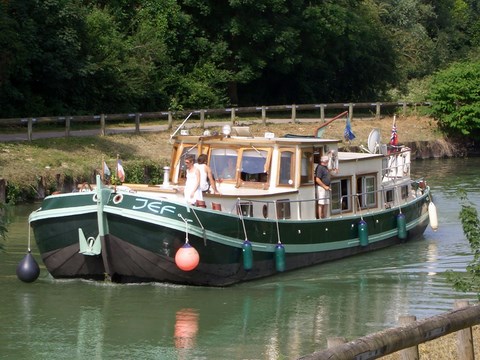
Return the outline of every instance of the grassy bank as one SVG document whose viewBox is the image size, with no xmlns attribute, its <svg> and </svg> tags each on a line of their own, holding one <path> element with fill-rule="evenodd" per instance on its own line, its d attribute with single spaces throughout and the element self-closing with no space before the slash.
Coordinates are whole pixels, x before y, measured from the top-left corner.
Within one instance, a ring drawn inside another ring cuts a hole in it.
<svg viewBox="0 0 480 360">
<path fill-rule="evenodd" d="M 31 196 L 35 196 L 35 190 L 41 181 L 45 188 L 54 191 L 57 186 L 67 179 L 76 183 L 91 181 L 95 169 L 100 171 L 103 158 L 111 169 L 115 167 L 117 155 L 122 159 L 127 175 L 127 181 L 136 183 L 144 165 L 160 168 L 170 162 L 171 144 L 168 142 L 171 132 L 160 132 L 137 135 L 129 134 L 86 137 L 77 137 L 35 140 L 31 141 L 0 143 L 0 177 L 8 182 L 10 191 L 20 192 L 27 189 Z M 427 117 L 397 117 L 398 138 L 400 142 L 433 141 L 442 141 L 442 136 L 433 120 Z M 380 130 L 383 142 L 388 142 L 391 134 L 392 118 L 385 118 L 378 120 L 372 119 L 352 120 L 352 129 L 357 137 L 350 143 L 343 144 L 353 146 L 366 145 L 368 136 L 373 127 Z M 320 122 L 310 122 L 275 124 L 267 122 L 266 127 L 258 124 L 251 125 L 251 130 L 254 135 L 263 136 L 265 132 L 273 132 L 277 135 L 284 135 L 288 133 L 307 135 L 313 135 Z M 342 119 L 330 124 L 324 133 L 323 138 L 343 138 L 345 123 Z M 202 130 L 197 128 L 190 131 L 199 135 Z M 240 124 L 249 124 L 249 120 L 239 120 Z M 212 128 L 211 131 L 220 131 L 220 128 Z M 179 125 L 181 120 L 174 125 Z"/>
</svg>

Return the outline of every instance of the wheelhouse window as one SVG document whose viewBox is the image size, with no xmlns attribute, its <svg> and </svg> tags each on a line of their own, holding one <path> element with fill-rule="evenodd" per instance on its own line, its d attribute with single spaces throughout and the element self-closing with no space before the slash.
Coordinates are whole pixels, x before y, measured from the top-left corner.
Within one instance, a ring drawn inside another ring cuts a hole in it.
<svg viewBox="0 0 480 360">
<path fill-rule="evenodd" d="M 351 181 L 348 177 L 344 179 L 337 179 L 332 181 L 330 185 L 332 198 L 331 201 L 331 213 L 336 214 L 344 212 L 348 212 L 352 211 Z"/>
<path fill-rule="evenodd" d="M 377 202 L 376 181 L 376 177 L 373 175 L 368 175 L 364 176 L 357 177 L 357 192 L 358 198 L 360 209 L 376 207 Z"/>
<path fill-rule="evenodd" d="M 267 182 L 268 175 L 267 170 L 267 159 L 269 154 L 267 150 L 249 149 L 243 151 L 241 161 L 240 167 L 241 173 L 241 180 L 248 182 L 260 182 L 264 183 Z"/>
<path fill-rule="evenodd" d="M 278 177 L 278 184 L 285 186 L 293 186 L 295 181 L 295 158 L 294 154 L 295 154 L 293 150 L 281 150 L 280 155 L 280 159 Z"/>
<path fill-rule="evenodd" d="M 227 181 L 235 181 L 236 177 L 237 167 L 237 163 L 238 155 L 236 150 L 232 149 L 211 149 L 210 161 L 209 165 L 210 165 L 214 178 L 220 181 L 226 180 Z"/>
</svg>

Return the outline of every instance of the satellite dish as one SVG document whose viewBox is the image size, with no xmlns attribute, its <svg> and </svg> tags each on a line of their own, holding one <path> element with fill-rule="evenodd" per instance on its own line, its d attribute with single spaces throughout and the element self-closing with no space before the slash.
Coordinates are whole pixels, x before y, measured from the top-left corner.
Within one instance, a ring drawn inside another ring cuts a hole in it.
<svg viewBox="0 0 480 360">
<path fill-rule="evenodd" d="M 373 154 L 373 153 L 377 153 L 378 149 L 379 151 L 380 143 L 380 131 L 377 129 L 373 129 L 370 133 L 367 140 L 368 148 L 369 152 Z"/>
</svg>

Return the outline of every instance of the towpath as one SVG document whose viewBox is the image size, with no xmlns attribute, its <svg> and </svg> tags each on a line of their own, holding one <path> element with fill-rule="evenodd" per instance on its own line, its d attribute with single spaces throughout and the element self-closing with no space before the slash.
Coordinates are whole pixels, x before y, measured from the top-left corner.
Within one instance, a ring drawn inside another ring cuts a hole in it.
<svg viewBox="0 0 480 360">
<path fill-rule="evenodd" d="M 0 141 L 5 142 L 28 141 L 28 133 L 26 127 L 24 132 L 12 133 L 0 133 Z M 33 131 L 32 136 L 32 140 L 53 138 L 60 138 L 65 137 L 65 130 L 60 130 L 56 131 Z M 72 137 L 97 136 L 101 135 L 101 130 L 97 128 L 93 129 L 79 130 L 70 130 L 69 135 Z M 107 127 L 106 134 L 110 135 L 121 134 L 135 134 L 135 126 L 130 127 Z M 140 132 L 143 133 L 168 131 L 168 124 L 156 125 L 140 126 Z M 220 127 L 226 124 L 230 124 L 230 121 L 207 121 L 203 124 L 205 128 Z M 292 122 L 292 119 L 267 119 L 268 123 L 274 123 L 279 124 Z M 257 123 L 261 123 L 263 120 L 237 120 L 238 125 Z M 297 119 L 298 122 L 320 123 L 320 119 Z M 199 121 L 187 123 L 183 126 L 186 128 L 191 128 L 199 126 Z M 173 129 L 182 124 L 179 120 L 173 125 Z"/>
</svg>

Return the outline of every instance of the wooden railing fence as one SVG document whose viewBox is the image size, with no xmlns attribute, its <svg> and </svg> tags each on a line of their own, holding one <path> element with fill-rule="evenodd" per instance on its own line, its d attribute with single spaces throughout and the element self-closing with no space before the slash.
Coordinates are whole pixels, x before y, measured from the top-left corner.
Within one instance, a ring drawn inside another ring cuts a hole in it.
<svg viewBox="0 0 480 360">
<path fill-rule="evenodd" d="M 372 334 L 347 343 L 344 338 L 331 338 L 327 340 L 328 348 L 299 358 L 299 360 L 363 360 L 376 359 L 395 352 L 400 351 L 400 357 L 404 360 L 417 360 L 421 358 L 419 354 L 418 345 L 441 337 L 457 331 L 457 360 L 474 360 L 474 341 L 472 335 L 472 326 L 480 324 L 480 304 L 470 306 L 466 300 L 455 301 L 455 309 L 447 313 L 416 321 L 414 316 L 404 316 L 399 318 L 400 327 L 389 329 Z M 477 339 L 476 344 L 480 344 L 480 339 Z"/>
<path fill-rule="evenodd" d="M 293 123 L 298 121 L 298 113 L 302 111 L 319 111 L 319 117 L 321 122 L 325 121 L 327 110 L 343 110 L 348 109 L 351 117 L 353 118 L 355 109 L 368 111 L 377 118 L 381 117 L 382 109 L 390 109 L 400 113 L 406 115 L 408 108 L 413 108 L 429 106 L 429 103 L 397 102 L 369 102 L 365 103 L 334 103 L 322 104 L 282 105 L 251 107 L 234 107 L 222 109 L 207 109 L 176 111 L 178 112 L 168 111 L 135 113 L 123 114 L 110 114 L 75 116 L 41 117 L 0 119 L 0 129 L 5 126 L 20 125 L 27 125 L 27 139 L 31 141 L 33 138 L 33 128 L 34 124 L 65 124 L 65 137 L 69 137 L 71 129 L 73 123 L 88 122 L 100 123 L 100 134 L 106 136 L 107 122 L 122 121 L 134 121 L 135 133 L 140 133 L 140 120 L 158 120 L 167 119 L 167 129 L 172 129 L 174 118 L 182 118 L 190 113 L 199 117 L 200 122 L 199 126 L 203 129 L 206 116 L 214 116 L 218 117 L 229 116 L 231 124 L 235 122 L 240 114 L 258 114 L 263 124 L 267 123 L 267 113 L 290 113 L 290 119 Z"/>
</svg>

